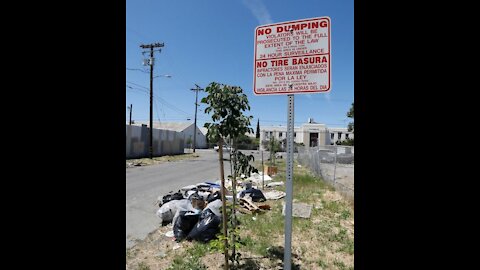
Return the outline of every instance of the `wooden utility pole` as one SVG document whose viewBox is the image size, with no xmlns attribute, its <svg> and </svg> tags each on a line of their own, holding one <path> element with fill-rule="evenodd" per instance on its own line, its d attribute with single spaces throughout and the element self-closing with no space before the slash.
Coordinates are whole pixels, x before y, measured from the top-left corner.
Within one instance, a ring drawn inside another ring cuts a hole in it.
<svg viewBox="0 0 480 270">
<path fill-rule="evenodd" d="M 129 124 L 130 125 L 132 125 L 132 111 L 133 105 L 132 103 L 129 109 L 130 109 L 129 112 L 130 110 Z"/>
<path fill-rule="evenodd" d="M 195 114 L 194 127 L 194 131 L 193 148 L 193 153 L 195 153 L 196 149 L 196 145 L 197 121 L 197 107 L 199 106 L 198 103 L 198 91 L 202 91 L 205 90 L 201 88 L 196 84 L 195 83 L 196 88 L 192 89 L 189 89 L 196 92 L 195 109 Z"/>
<path fill-rule="evenodd" d="M 150 69 L 150 117 L 149 148 L 150 159 L 153 159 L 153 78 L 154 56 L 154 48 L 160 47 L 164 47 L 164 43 L 151 43 L 153 44 L 141 45 L 140 46 L 141 48 L 146 49 L 150 49 L 150 57 L 149 61 Z"/>
</svg>

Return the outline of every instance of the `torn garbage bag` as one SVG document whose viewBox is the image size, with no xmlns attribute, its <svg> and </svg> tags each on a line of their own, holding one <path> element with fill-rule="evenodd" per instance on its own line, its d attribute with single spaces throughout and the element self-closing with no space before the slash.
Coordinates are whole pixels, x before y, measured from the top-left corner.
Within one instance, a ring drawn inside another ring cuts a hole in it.
<svg viewBox="0 0 480 270">
<path fill-rule="evenodd" d="M 177 242 L 179 242 L 186 238 L 187 236 L 198 221 L 199 219 L 199 213 L 195 211 L 179 211 L 179 215 L 175 222 L 173 229 L 174 235 L 176 239 Z"/>
<path fill-rule="evenodd" d="M 202 242 L 207 242 L 215 238 L 216 234 L 220 232 L 220 228 L 221 218 L 216 215 L 209 209 L 205 209 L 200 216 L 198 223 L 194 226 L 188 235 L 186 239 L 189 240 L 194 240 Z"/>
</svg>

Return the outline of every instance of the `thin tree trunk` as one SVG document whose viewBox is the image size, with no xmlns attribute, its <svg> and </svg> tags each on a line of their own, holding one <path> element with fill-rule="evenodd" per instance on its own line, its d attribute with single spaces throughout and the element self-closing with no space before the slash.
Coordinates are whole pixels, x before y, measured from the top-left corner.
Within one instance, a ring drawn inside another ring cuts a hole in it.
<svg viewBox="0 0 480 270">
<path fill-rule="evenodd" d="M 233 142 L 233 146 L 234 152 L 233 156 L 234 162 L 233 161 L 234 170 L 232 184 L 233 197 L 232 216 L 233 228 L 233 232 L 235 232 L 237 226 L 236 213 L 236 208 L 235 210 L 236 204 L 236 197 L 237 191 L 236 189 L 237 185 L 236 181 L 238 168 L 237 151 L 238 151 L 236 143 L 236 141 L 234 138 Z M 236 239 L 234 238 L 236 237 L 235 233 L 232 233 L 232 242 L 231 240 L 232 248 L 232 258 L 235 258 L 236 251 L 235 246 Z M 233 265 L 235 265 L 235 261 L 233 261 Z"/>
<path fill-rule="evenodd" d="M 228 270 L 229 266 L 228 259 L 228 250 L 227 219 L 226 196 L 226 192 L 224 174 L 223 152 L 223 140 L 221 137 L 219 140 L 219 151 L 220 173 L 221 182 L 222 210 L 223 231 L 224 239 L 224 247 L 225 261 L 224 270 Z"/>
</svg>

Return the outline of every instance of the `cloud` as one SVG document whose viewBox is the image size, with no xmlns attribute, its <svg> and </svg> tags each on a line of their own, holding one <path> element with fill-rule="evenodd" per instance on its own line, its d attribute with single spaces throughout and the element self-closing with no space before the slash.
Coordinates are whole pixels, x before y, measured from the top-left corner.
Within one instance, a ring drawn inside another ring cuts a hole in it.
<svg viewBox="0 0 480 270">
<path fill-rule="evenodd" d="M 324 94 L 326 100 L 330 102 L 331 98 L 330 96 L 330 92 L 328 92 Z"/>
<path fill-rule="evenodd" d="M 260 25 L 269 24 L 273 23 L 270 14 L 267 9 L 266 7 L 261 0 L 243 0 L 243 4 L 249 9 L 256 18 L 258 21 Z"/>
</svg>

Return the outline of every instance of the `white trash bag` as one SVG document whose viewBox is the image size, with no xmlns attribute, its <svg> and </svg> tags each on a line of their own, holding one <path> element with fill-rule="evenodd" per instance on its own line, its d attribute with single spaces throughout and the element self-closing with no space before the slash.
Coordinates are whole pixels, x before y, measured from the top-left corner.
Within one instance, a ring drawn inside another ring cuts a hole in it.
<svg viewBox="0 0 480 270">
<path fill-rule="evenodd" d="M 186 210 L 190 210 L 193 208 L 190 201 L 186 199 L 182 199 L 184 200 L 173 200 L 164 204 L 157 210 L 156 214 L 160 219 L 162 224 L 163 222 L 167 223 L 172 221 L 174 217 L 178 210 L 179 209 Z"/>
</svg>

